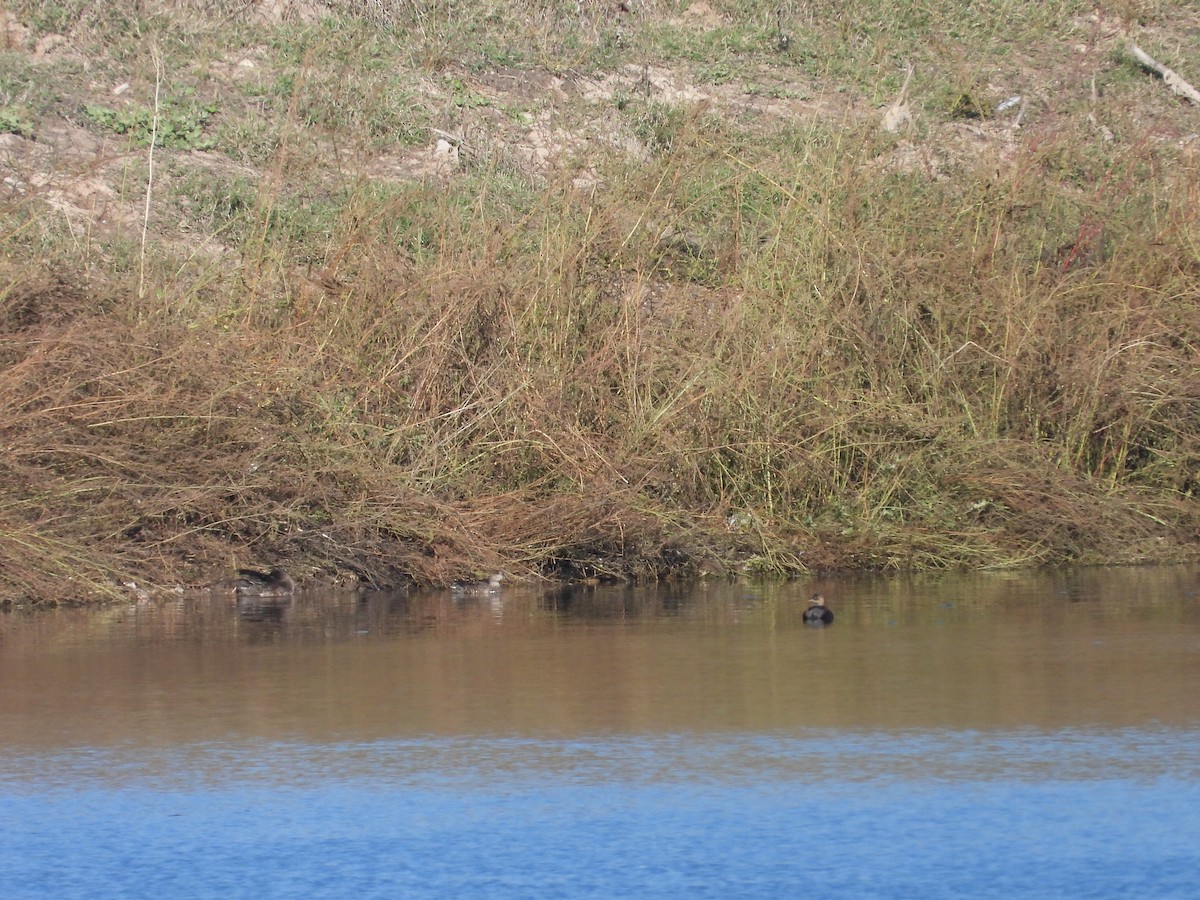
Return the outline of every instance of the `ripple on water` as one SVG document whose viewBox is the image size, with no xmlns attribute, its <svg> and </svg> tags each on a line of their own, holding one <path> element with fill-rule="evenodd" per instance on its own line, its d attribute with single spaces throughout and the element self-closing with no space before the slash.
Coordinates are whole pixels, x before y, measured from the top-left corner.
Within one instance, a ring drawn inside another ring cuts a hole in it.
<svg viewBox="0 0 1200 900">
<path fill-rule="evenodd" d="M 465 738 L 338 744 L 216 744 L 185 749 L 76 750 L 46 759 L 6 757 L 0 807 L 8 824 L 0 856 L 0 886 L 5 897 L 126 895 L 217 896 L 781 896 L 803 891 L 861 896 L 1190 896 L 1200 843 L 1200 734 L 1181 730 L 1130 729 L 1115 732 L 744 735 L 680 735 L 556 740 Z"/>
</svg>

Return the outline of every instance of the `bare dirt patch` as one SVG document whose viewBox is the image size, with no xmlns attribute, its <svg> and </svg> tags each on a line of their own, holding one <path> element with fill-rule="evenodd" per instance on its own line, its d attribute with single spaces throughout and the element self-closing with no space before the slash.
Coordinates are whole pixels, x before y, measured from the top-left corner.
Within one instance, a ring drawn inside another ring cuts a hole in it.
<svg viewBox="0 0 1200 900">
<path fill-rule="evenodd" d="M 706 2 L 701 1 L 692 3 L 683 10 L 681 14 L 667 19 L 671 24 L 703 30 L 709 30 L 721 27 L 724 23 L 724 17 Z"/>
<path fill-rule="evenodd" d="M 2 181 L 15 195 L 31 200 L 36 199 L 62 215 L 73 225 L 84 223 L 105 226 L 128 227 L 138 220 L 137 205 L 122 200 L 115 185 L 120 179 L 119 171 L 127 157 L 85 130 L 62 123 L 49 123 L 40 129 L 36 140 L 12 134 L 0 135 L 0 156 L 7 171 Z"/>
</svg>

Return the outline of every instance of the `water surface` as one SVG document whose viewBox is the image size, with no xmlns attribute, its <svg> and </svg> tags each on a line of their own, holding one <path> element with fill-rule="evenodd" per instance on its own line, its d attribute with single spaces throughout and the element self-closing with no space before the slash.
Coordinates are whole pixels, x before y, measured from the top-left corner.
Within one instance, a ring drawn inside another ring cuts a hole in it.
<svg viewBox="0 0 1200 900">
<path fill-rule="evenodd" d="M 15 612 L 0 618 L 0 815 L 0 896 L 783 896 L 1194 896 L 1200 846 L 1200 575 L 1193 567 L 908 579 L 859 579 L 787 585 L 704 584 L 664 589 L 506 590 L 500 597 L 300 595 L 288 606 L 239 607 L 225 596 L 100 611 Z M 828 629 L 802 625 L 803 596 L 823 589 L 838 617 Z"/>
</svg>

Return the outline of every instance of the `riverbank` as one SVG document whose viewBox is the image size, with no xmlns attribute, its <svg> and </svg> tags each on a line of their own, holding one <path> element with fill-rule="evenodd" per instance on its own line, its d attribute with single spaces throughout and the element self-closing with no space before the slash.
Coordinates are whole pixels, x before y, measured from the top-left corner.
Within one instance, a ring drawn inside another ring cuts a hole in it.
<svg viewBox="0 0 1200 900">
<path fill-rule="evenodd" d="M 0 153 L 7 174 L 0 202 L 0 598 L 48 602 L 211 583 L 243 565 L 284 566 L 300 579 L 435 584 L 482 572 L 586 578 L 1156 561 L 1195 558 L 1200 528 L 1200 251 L 1200 116 L 1130 58 L 1130 40 L 1196 83 L 1200 19 L 1188 3 L 1159 3 L 1129 19 L 1129 4 L 937 5 L 920 15 L 875 1 L 790 13 L 759 3 L 491 4 L 476 12 L 438 3 L 17 2 L 6 15 Z"/>
</svg>

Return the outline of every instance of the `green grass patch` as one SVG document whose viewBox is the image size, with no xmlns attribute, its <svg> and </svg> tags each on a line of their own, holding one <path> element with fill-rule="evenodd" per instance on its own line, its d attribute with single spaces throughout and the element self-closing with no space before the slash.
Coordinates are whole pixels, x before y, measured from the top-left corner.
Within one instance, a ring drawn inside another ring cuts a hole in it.
<svg viewBox="0 0 1200 900">
<path fill-rule="evenodd" d="M 128 137 L 132 146 L 142 148 L 150 146 L 152 139 L 156 145 L 171 149 L 208 150 L 216 146 L 217 138 L 207 131 L 208 123 L 219 111 L 219 104 L 213 102 L 201 103 L 193 101 L 166 101 L 159 110 L 138 104 L 131 104 L 117 109 L 99 104 L 87 104 L 83 113 L 96 126 Z"/>
</svg>

